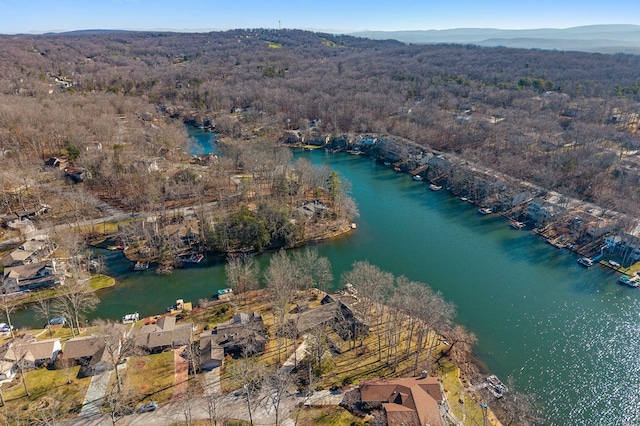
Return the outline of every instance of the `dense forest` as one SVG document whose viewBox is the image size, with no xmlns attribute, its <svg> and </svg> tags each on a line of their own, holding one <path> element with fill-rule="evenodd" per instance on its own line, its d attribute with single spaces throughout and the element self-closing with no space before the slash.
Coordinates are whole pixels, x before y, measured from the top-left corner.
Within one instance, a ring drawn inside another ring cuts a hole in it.
<svg viewBox="0 0 640 426">
<path fill-rule="evenodd" d="M 171 159 L 186 157 L 184 122 L 214 128 L 222 140 L 269 142 L 281 140 L 286 130 L 324 136 L 367 134 L 385 138 L 404 138 L 433 149 L 449 152 L 550 189 L 626 212 L 635 213 L 640 201 L 640 179 L 637 153 L 640 141 L 636 134 L 640 101 L 640 56 L 445 45 L 422 46 L 292 30 L 238 30 L 198 34 L 117 32 L 89 32 L 34 36 L 3 36 L 0 46 L 0 150 L 9 178 L 24 175 L 50 155 L 70 154 L 75 164 L 91 171 L 88 183 L 99 197 L 110 203 L 123 203 L 134 210 L 141 199 L 178 198 L 191 177 L 179 175 L 159 188 L 140 175 L 156 158 Z M 246 166 L 249 162 L 236 161 L 233 166 Z"/>
</svg>

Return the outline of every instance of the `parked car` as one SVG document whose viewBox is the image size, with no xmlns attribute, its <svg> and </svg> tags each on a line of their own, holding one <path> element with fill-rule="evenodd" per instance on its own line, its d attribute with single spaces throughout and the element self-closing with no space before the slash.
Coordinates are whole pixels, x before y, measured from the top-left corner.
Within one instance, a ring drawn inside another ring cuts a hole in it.
<svg viewBox="0 0 640 426">
<path fill-rule="evenodd" d="M 9 325 L 5 323 L 0 323 L 0 332 L 7 332 L 11 331 L 14 327 Z"/>
<path fill-rule="evenodd" d="M 62 317 L 58 317 L 50 319 L 48 324 L 51 325 L 62 325 L 64 326 L 66 322 L 66 318 Z"/>
<path fill-rule="evenodd" d="M 138 412 L 141 413 L 151 412 L 156 410 L 158 406 L 157 402 L 151 401 L 139 407 Z"/>
</svg>

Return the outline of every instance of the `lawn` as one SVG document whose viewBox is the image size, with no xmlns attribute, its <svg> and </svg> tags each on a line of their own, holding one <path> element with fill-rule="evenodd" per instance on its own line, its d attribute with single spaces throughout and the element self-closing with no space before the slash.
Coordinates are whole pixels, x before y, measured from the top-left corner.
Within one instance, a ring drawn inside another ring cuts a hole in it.
<svg viewBox="0 0 640 426">
<path fill-rule="evenodd" d="M 18 377 L 11 383 L 11 387 L 4 389 L 8 385 L 3 385 L 3 395 L 7 405 L 7 409 L 15 415 L 22 419 L 33 419 L 36 413 L 42 416 L 75 416 L 81 405 L 90 382 L 90 378 L 76 378 L 80 367 L 76 366 L 69 369 L 57 370 L 50 370 L 42 368 L 26 372 L 26 382 L 31 396 L 26 395 L 22 380 Z M 70 379 L 71 383 L 66 383 Z"/>
<path fill-rule="evenodd" d="M 92 274 L 89 281 L 89 285 L 91 290 L 95 291 L 115 285 L 115 279 L 106 275 L 100 274 Z"/>
<path fill-rule="evenodd" d="M 327 406 L 325 407 L 304 408 L 301 412 L 298 421 L 298 426 L 363 426 L 367 424 L 364 419 L 355 416 L 343 408 L 338 406 Z"/>
<path fill-rule="evenodd" d="M 142 357 L 131 357 L 128 361 L 124 380 L 132 390 L 140 395 L 140 400 L 149 399 L 157 402 L 161 404 L 169 402 L 173 394 L 174 376 L 174 356 L 173 351 L 167 351 L 158 354 L 154 354 Z"/>
<path fill-rule="evenodd" d="M 460 420 L 465 424 L 485 424 L 483 418 L 483 411 L 481 405 L 483 402 L 479 400 L 477 395 L 471 394 L 465 390 L 459 376 L 460 372 L 458 368 L 447 360 L 443 359 L 440 363 L 438 374 L 442 378 L 442 383 L 451 411 L 456 418 Z M 496 425 L 500 423 L 491 415 L 489 415 L 486 424 Z"/>
</svg>

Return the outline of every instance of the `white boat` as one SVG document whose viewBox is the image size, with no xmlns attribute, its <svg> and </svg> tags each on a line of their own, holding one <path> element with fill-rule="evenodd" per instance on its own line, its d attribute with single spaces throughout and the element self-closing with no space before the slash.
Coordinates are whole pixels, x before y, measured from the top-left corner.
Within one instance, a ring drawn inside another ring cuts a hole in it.
<svg viewBox="0 0 640 426">
<path fill-rule="evenodd" d="M 413 175 L 413 180 L 418 181 L 422 181 L 423 179 L 424 178 L 420 175 L 415 175 L 414 177 Z"/>
<path fill-rule="evenodd" d="M 586 257 L 582 257 L 577 260 L 577 262 L 580 264 L 588 268 L 592 266 L 594 262 L 590 258 Z"/>
<path fill-rule="evenodd" d="M 615 261 L 611 260 L 608 261 L 608 262 L 611 266 L 616 267 L 620 267 L 621 265 L 621 264 Z"/>
<path fill-rule="evenodd" d="M 131 314 L 128 314 L 122 317 L 122 323 L 124 324 L 133 323 L 139 320 L 139 313 L 137 312 L 135 312 Z"/>
<path fill-rule="evenodd" d="M 637 276 L 635 277 L 630 277 L 627 275 L 622 275 L 618 280 L 619 282 L 628 286 L 636 288 L 640 286 L 640 281 L 639 281 Z"/>
<path fill-rule="evenodd" d="M 200 263 L 204 256 L 202 253 L 196 253 L 198 254 L 193 254 L 187 258 L 185 258 L 184 257 L 183 262 L 190 263 Z"/>
<path fill-rule="evenodd" d="M 487 215 L 493 213 L 492 210 L 493 209 L 483 207 L 478 210 L 479 213 L 483 215 Z"/>
<path fill-rule="evenodd" d="M 147 262 L 145 262 L 137 261 L 133 268 L 136 271 L 140 271 L 145 270 L 149 268 L 149 263 Z"/>
<path fill-rule="evenodd" d="M 521 229 L 526 225 L 522 222 L 516 221 L 512 221 L 510 225 L 513 229 L 517 229 L 519 230 Z"/>
<path fill-rule="evenodd" d="M 432 191 L 438 191 L 442 189 L 444 187 L 434 184 L 430 184 L 429 187 Z"/>
</svg>

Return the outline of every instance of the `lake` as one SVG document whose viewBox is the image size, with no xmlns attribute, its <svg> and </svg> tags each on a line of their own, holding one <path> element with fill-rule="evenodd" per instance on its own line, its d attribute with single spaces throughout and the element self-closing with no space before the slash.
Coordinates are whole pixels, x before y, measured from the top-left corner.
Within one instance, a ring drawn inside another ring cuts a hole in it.
<svg viewBox="0 0 640 426">
<path fill-rule="evenodd" d="M 430 191 L 426 183 L 413 181 L 408 175 L 393 172 L 392 168 L 363 157 L 317 151 L 295 153 L 296 157 L 304 157 L 317 164 L 325 163 L 350 182 L 361 216 L 356 220 L 358 228 L 350 234 L 315 245 L 319 252 L 331 261 L 338 286 L 340 275 L 356 261 L 367 260 L 384 270 L 428 284 L 457 306 L 456 320 L 478 336 L 477 356 L 490 371 L 505 381 L 511 376 L 519 390 L 534 394 L 545 407 L 551 424 L 640 424 L 640 314 L 640 290 L 617 284 L 617 275 L 600 265 L 585 269 L 576 262 L 577 256 L 546 244 L 542 239 L 525 231 L 511 229 L 507 221 L 495 215 L 481 216 L 475 207 L 443 191 Z M 135 273 L 121 252 L 104 251 L 109 272 L 118 278 L 117 286 L 100 292 L 101 303 L 93 316 L 118 319 L 127 313 L 138 311 L 142 316 L 159 313 L 180 298 L 194 303 L 224 287 L 224 265 L 218 260 L 207 258 L 201 264 L 178 270 L 168 276 L 157 275 L 151 270 Z M 33 323 L 30 313 L 21 313 L 14 320 L 17 325 Z M 268 254 L 258 257 L 263 266 L 268 262 Z"/>
</svg>

